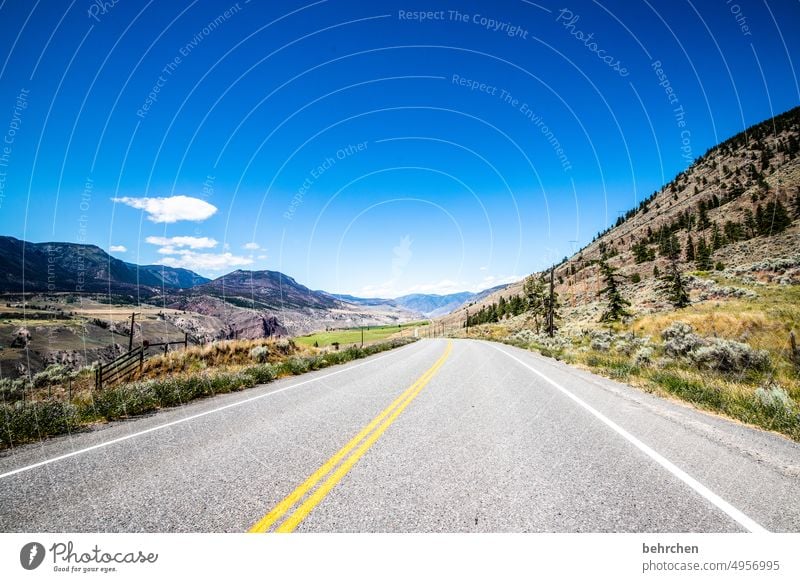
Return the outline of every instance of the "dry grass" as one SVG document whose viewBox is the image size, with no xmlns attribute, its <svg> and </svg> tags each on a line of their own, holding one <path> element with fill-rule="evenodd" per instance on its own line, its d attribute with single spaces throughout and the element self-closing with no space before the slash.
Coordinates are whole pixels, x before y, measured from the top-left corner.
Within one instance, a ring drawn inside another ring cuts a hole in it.
<svg viewBox="0 0 800 582">
<path fill-rule="evenodd" d="M 224 369 L 233 368 L 252 364 L 253 360 L 249 353 L 255 348 L 266 348 L 270 354 L 267 361 L 272 363 L 280 361 L 288 356 L 311 353 L 309 349 L 296 346 L 291 340 L 278 340 L 260 339 L 258 340 L 240 340 L 222 341 L 202 346 L 191 347 L 185 350 L 181 349 L 167 354 L 153 357 L 145 362 L 140 378 L 155 378 L 170 374 L 185 372 L 195 372 L 209 367 Z"/>
</svg>

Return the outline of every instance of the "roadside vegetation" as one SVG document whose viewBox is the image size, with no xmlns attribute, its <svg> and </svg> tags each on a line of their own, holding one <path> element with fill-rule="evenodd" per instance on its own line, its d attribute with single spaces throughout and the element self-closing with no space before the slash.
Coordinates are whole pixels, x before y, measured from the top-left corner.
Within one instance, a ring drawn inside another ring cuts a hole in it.
<svg viewBox="0 0 800 582">
<path fill-rule="evenodd" d="M 362 327 L 337 330 L 331 330 L 294 338 L 297 345 L 318 347 L 337 346 L 343 347 L 355 345 L 361 345 L 362 337 Z M 414 337 L 414 328 L 419 328 L 417 333 L 420 337 L 424 336 L 428 322 L 424 321 L 420 321 L 403 324 L 382 326 L 363 326 L 363 339 L 365 345 L 396 337 Z"/>
<path fill-rule="evenodd" d="M 383 342 L 337 349 L 301 346 L 290 340 L 252 340 L 226 341 L 152 357 L 128 382 L 99 390 L 94 389 L 94 368 L 88 367 L 75 371 L 59 365 L 53 365 L 29 379 L 0 379 L 0 448 L 12 447 L 20 444 L 70 432 L 99 423 L 153 412 L 162 408 L 178 406 L 196 399 L 243 390 L 284 377 L 297 375 L 362 358 L 411 343 L 415 339 L 398 337 Z"/>
<path fill-rule="evenodd" d="M 760 286 L 756 297 L 734 298 L 724 301 L 698 302 L 683 308 L 641 315 L 603 325 L 588 326 L 581 331 L 557 332 L 553 338 L 537 332 L 533 315 L 525 314 L 494 324 L 470 329 L 470 337 L 499 341 L 527 349 L 638 387 L 661 396 L 677 398 L 700 408 L 783 434 L 800 442 L 800 354 L 791 341 L 790 330 L 800 328 L 800 289 L 796 286 Z"/>
</svg>

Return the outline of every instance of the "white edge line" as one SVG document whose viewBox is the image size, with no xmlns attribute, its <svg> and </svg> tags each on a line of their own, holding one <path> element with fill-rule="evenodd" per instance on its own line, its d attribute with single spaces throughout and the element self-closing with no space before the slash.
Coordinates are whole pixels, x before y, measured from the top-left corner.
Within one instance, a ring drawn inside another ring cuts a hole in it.
<svg viewBox="0 0 800 582">
<path fill-rule="evenodd" d="M 8 477 L 75 456 L 166 428 L 190 421 L 208 415 L 248 403 L 314 382 L 328 378 L 381 360 L 398 353 L 408 346 L 404 346 L 381 356 L 350 366 L 345 367 L 334 372 L 313 378 L 256 396 L 235 402 L 210 410 L 179 419 L 160 425 L 94 445 L 16 469 L 0 474 L 0 479 Z M 169 407 L 158 410 L 169 411 Z"/>
<path fill-rule="evenodd" d="M 768 533 L 768 530 L 756 522 L 667 459 L 590 405 L 533 367 L 497 346 L 489 344 L 493 348 L 519 363 L 561 392 L 620 435 L 633 445 L 691 488 L 750 532 L 757 533 Z"/>
</svg>

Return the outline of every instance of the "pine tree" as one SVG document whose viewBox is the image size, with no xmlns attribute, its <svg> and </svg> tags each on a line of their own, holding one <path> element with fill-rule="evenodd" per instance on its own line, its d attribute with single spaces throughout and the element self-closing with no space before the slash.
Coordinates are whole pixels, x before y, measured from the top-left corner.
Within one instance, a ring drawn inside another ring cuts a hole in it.
<svg viewBox="0 0 800 582">
<path fill-rule="evenodd" d="M 556 323 L 559 318 L 560 320 L 560 305 L 558 293 L 547 284 L 545 289 L 544 302 L 544 315 L 545 331 L 552 337 L 554 333 L 558 328 Z M 552 316 L 552 329 L 549 329 L 549 317 Z M 542 279 L 544 285 L 544 275 Z"/>
<path fill-rule="evenodd" d="M 797 190 L 794 199 L 794 213 L 795 217 L 800 217 L 800 187 L 797 187 Z"/>
<path fill-rule="evenodd" d="M 667 253 L 665 255 L 671 259 L 675 259 L 680 256 L 681 250 L 681 245 L 675 233 L 671 233 L 668 238 Z"/>
<path fill-rule="evenodd" d="M 514 295 L 509 302 L 509 309 L 513 316 L 517 316 L 523 311 L 522 300 L 519 295 Z"/>
<path fill-rule="evenodd" d="M 792 221 L 787 211 L 780 201 L 769 201 L 760 218 L 756 218 L 758 225 L 759 232 L 764 236 L 770 236 L 782 232 L 790 225 Z"/>
<path fill-rule="evenodd" d="M 765 213 L 760 203 L 756 208 L 755 219 L 756 226 L 756 230 L 758 235 L 768 235 L 770 230 L 768 222 L 766 218 Z"/>
<path fill-rule="evenodd" d="M 677 308 L 682 308 L 690 304 L 690 300 L 686 283 L 679 268 L 677 260 L 674 259 L 670 261 L 668 270 L 662 279 L 659 288 L 666 296 L 672 305 Z"/>
<path fill-rule="evenodd" d="M 546 312 L 546 301 L 545 303 L 546 292 L 543 279 L 534 275 L 530 275 L 524 280 L 523 289 L 526 297 L 529 315 L 533 318 L 536 332 L 539 333 L 541 323 L 545 316 Z"/>
<path fill-rule="evenodd" d="M 707 206 L 705 201 L 700 201 L 698 205 L 698 229 L 702 231 L 710 226 L 710 222 L 708 218 L 707 211 Z"/>
<path fill-rule="evenodd" d="M 651 255 L 651 250 L 645 242 L 644 240 L 640 241 L 632 247 L 636 263 L 638 264 L 652 260 Z"/>
<path fill-rule="evenodd" d="M 716 222 L 712 222 L 712 226 L 711 245 L 713 250 L 717 250 L 721 248 L 724 244 L 724 240 L 718 226 Z"/>
<path fill-rule="evenodd" d="M 744 210 L 744 223 L 746 231 L 748 238 L 752 238 L 758 235 L 757 223 L 752 211 L 748 208 Z"/>
<path fill-rule="evenodd" d="M 685 258 L 686 262 L 693 262 L 695 259 L 695 248 L 693 239 L 690 233 L 687 238 L 685 253 Z"/>
<path fill-rule="evenodd" d="M 743 228 L 741 224 L 729 220 L 725 223 L 723 231 L 726 238 L 728 242 L 733 243 L 737 242 L 744 238 L 743 233 Z"/>
<path fill-rule="evenodd" d="M 620 284 L 621 276 L 617 275 L 617 270 L 613 267 L 602 257 L 598 264 L 606 285 L 603 289 L 599 291 L 599 295 L 604 295 L 607 302 L 607 306 L 606 310 L 602 315 L 600 321 L 605 322 L 618 321 L 630 315 L 626 308 L 630 306 L 630 302 L 623 297 L 620 290 Z"/>
<path fill-rule="evenodd" d="M 507 311 L 507 302 L 505 298 L 501 296 L 498 302 L 496 310 L 498 319 L 502 319 L 506 315 Z"/>
<path fill-rule="evenodd" d="M 698 270 L 705 271 L 709 271 L 713 269 L 712 250 L 707 243 L 705 237 L 701 237 L 698 242 L 696 249 L 696 256 L 695 260 Z"/>
</svg>

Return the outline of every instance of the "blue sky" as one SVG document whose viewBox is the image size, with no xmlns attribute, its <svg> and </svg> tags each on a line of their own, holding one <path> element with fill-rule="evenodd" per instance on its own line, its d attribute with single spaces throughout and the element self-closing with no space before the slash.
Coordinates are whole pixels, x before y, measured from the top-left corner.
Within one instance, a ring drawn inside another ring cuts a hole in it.
<svg viewBox="0 0 800 582">
<path fill-rule="evenodd" d="M 580 2 L 365 2 L 334 0 L 311 2 L 37 2 L 7 0 L 0 5 L 0 148 L 0 233 L 38 242 L 52 240 L 93 243 L 130 262 L 180 265 L 212 277 L 237 268 L 279 270 L 316 289 L 373 296 L 476 290 L 521 277 L 573 252 L 717 142 L 800 102 L 797 76 L 799 4 L 795 2 L 718 1 Z"/>
</svg>

